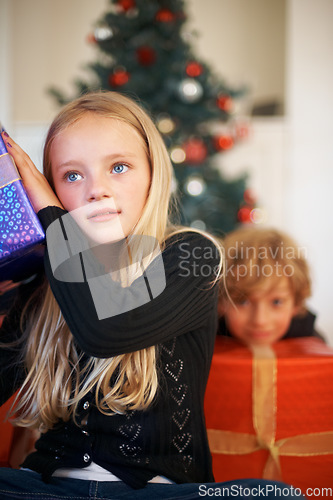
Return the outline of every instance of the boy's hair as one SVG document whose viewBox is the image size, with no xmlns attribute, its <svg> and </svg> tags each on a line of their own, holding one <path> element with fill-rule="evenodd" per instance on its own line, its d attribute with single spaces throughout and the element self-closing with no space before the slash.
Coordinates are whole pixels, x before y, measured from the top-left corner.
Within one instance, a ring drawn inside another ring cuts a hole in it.
<svg viewBox="0 0 333 500">
<path fill-rule="evenodd" d="M 296 306 L 303 307 L 305 299 L 311 295 L 311 283 L 308 265 L 305 256 L 304 248 L 299 247 L 293 239 L 284 233 L 274 229 L 245 226 L 229 233 L 223 240 L 223 251 L 225 258 L 225 283 L 226 289 L 221 289 L 222 298 L 229 295 L 231 299 L 238 299 L 244 297 L 266 285 L 268 279 L 273 283 L 283 277 L 288 277 Z"/>
</svg>

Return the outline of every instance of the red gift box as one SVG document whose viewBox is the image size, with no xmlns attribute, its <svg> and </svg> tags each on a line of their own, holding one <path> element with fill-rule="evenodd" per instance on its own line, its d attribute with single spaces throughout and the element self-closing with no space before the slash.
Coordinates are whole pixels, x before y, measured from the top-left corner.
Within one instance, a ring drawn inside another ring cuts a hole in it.
<svg viewBox="0 0 333 500">
<path fill-rule="evenodd" d="M 0 467 L 4 467 L 19 468 L 28 454 L 35 450 L 34 445 L 36 440 L 39 436 L 37 431 L 26 428 L 18 427 L 14 427 L 7 419 L 8 412 L 11 410 L 11 407 L 15 400 L 16 394 L 15 394 L 3 405 L 0 408 Z"/>
<path fill-rule="evenodd" d="M 10 409 L 13 402 L 13 397 L 2 406 L 0 408 L 0 438 L 1 436 L 0 445 L 0 467 L 9 467 L 9 462 L 10 452 L 12 444 L 14 429 L 10 422 L 6 421 L 5 420 L 7 413 Z"/>
<path fill-rule="evenodd" d="M 5 145 L 0 135 L 0 281 L 9 280 L 19 281 L 32 274 L 39 267 L 43 252 L 43 247 L 41 244 L 45 237 L 44 231 L 24 189 L 20 176 L 14 163 L 11 156 L 8 153 Z"/>
<path fill-rule="evenodd" d="M 34 443 L 39 436 L 36 430 L 32 430 L 27 428 L 14 427 L 7 418 L 17 394 L 14 394 L 9 400 L 0 407 L 0 467 L 4 467 L 19 468 L 28 454 L 34 450 Z M 0 314 L 0 327 L 5 316 L 1 315 Z"/>
<path fill-rule="evenodd" d="M 303 338 L 280 341 L 264 351 L 250 350 L 235 340 L 218 336 L 216 343 L 205 399 L 206 422 L 212 455 L 215 480 L 219 482 L 244 478 L 260 478 L 284 481 L 305 492 L 307 488 L 333 488 L 333 349 L 317 338 Z"/>
</svg>

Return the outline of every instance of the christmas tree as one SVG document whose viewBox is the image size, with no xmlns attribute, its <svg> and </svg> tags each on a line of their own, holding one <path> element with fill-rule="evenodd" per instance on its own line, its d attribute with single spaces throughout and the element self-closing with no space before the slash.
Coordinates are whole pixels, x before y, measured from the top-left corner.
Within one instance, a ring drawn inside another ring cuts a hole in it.
<svg viewBox="0 0 333 500">
<path fill-rule="evenodd" d="M 175 188 L 179 202 L 181 223 L 208 230 L 218 235 L 232 230 L 239 221 L 248 217 L 249 211 L 247 203 L 244 177 L 231 181 L 224 179 L 216 166 L 216 156 L 235 146 L 237 139 L 234 124 L 233 103 L 244 91 L 231 89 L 227 84 L 215 75 L 209 66 L 194 55 L 190 44 L 192 35 L 183 29 L 186 18 L 184 0 L 110 0 L 110 8 L 101 19 L 96 22 L 94 32 L 88 35 L 88 41 L 96 45 L 98 56 L 98 61 L 88 65 L 93 76 L 89 82 L 76 81 L 78 94 L 92 90 L 101 89 L 115 90 L 133 97 L 137 96 L 153 118 L 166 143 L 175 170 Z M 61 105 L 69 100 L 58 89 L 51 89 L 52 93 Z M 214 134 L 213 125 L 221 122 L 225 124 L 226 132 Z"/>
</svg>

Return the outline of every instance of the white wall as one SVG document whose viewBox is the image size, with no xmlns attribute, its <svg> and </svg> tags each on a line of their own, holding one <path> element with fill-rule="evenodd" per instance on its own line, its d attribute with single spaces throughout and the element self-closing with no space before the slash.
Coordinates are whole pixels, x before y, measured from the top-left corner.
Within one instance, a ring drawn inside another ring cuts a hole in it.
<svg viewBox="0 0 333 500">
<path fill-rule="evenodd" d="M 13 121 L 18 122 L 50 122 L 58 109 L 55 103 L 47 93 L 47 89 L 52 85 L 60 87 L 68 92 L 73 91 L 73 80 L 78 76 L 83 74 L 82 66 L 93 60 L 95 56 L 94 46 L 86 42 L 87 34 L 93 30 L 93 23 L 102 15 L 109 0 L 10 0 L 11 6 L 11 23 L 10 44 L 12 48 L 12 80 L 13 92 L 12 107 Z"/>
<path fill-rule="evenodd" d="M 333 32 L 332 28 L 333 12 L 333 1 L 327 0 L 289 0 L 288 5 L 287 71 L 286 104 L 290 129 L 289 146 L 287 153 L 290 173 L 286 180 L 286 228 L 290 231 L 308 247 L 314 275 L 314 294 L 311 302 L 319 314 L 319 324 L 324 332 L 328 334 L 333 345 L 333 324 L 332 299 L 333 268 L 332 264 L 333 230 L 332 216 L 333 212 L 333 143 L 332 139 L 333 123 Z"/>
<path fill-rule="evenodd" d="M 10 63 L 11 49 L 9 41 L 10 30 L 9 19 L 11 18 L 10 13 L 10 7 L 9 0 L 0 0 L 0 121 L 10 127 L 12 94 L 11 91 L 11 78 Z"/>
<path fill-rule="evenodd" d="M 246 84 L 249 88 L 251 100 L 258 103 L 274 99 L 283 103 L 285 88 L 286 1 L 286 0 L 187 0 L 188 9 L 189 28 L 193 27 L 199 36 L 191 41 L 196 49 L 196 53 L 213 66 L 213 70 L 233 85 Z"/>
</svg>

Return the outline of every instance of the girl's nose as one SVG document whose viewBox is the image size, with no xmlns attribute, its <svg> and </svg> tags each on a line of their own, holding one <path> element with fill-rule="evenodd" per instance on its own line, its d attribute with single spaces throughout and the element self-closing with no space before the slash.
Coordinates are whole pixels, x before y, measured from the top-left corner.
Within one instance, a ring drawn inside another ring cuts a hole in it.
<svg viewBox="0 0 333 500">
<path fill-rule="evenodd" d="M 90 180 L 87 191 L 87 198 L 89 202 L 93 201 L 97 201 L 105 198 L 109 198 L 113 196 L 111 187 L 107 181 L 100 176 L 96 177 Z"/>
</svg>

